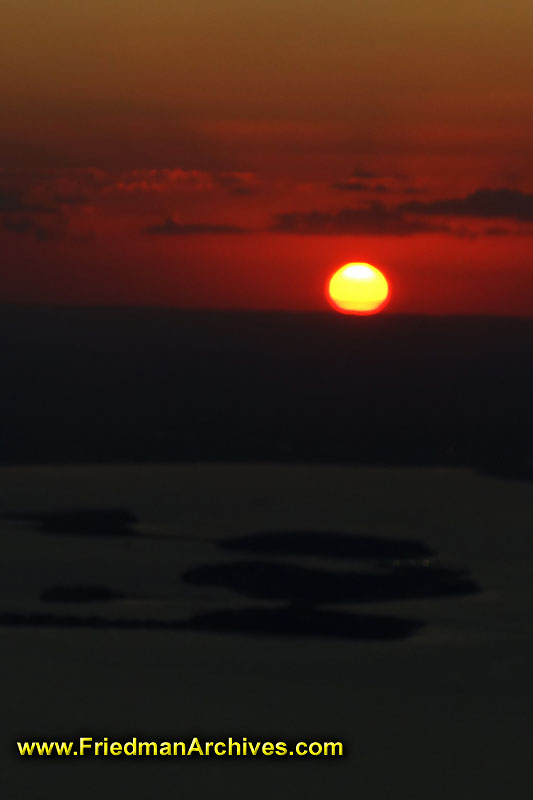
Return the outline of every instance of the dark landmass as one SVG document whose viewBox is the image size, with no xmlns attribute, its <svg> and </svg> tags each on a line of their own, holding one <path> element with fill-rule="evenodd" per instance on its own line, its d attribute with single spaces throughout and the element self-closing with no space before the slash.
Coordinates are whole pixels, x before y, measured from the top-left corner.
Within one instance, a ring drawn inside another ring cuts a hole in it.
<svg viewBox="0 0 533 800">
<path fill-rule="evenodd" d="M 322 611 L 315 609 L 278 609 L 249 608 L 209 612 L 192 617 L 188 620 L 128 619 L 115 619 L 99 616 L 82 617 L 72 614 L 36 614 L 0 613 L 0 626 L 23 628 L 81 628 L 156 631 L 204 631 L 208 633 L 230 633 L 247 635 L 298 636 L 312 636 L 372 640 L 405 639 L 419 632 L 427 624 L 420 620 L 406 619 L 349 613 L 344 611 Z"/>
<path fill-rule="evenodd" d="M 115 618 L 97 615 L 83 616 L 69 614 L 5 612 L 0 614 L 0 626 L 13 627 L 50 627 L 73 628 L 91 628 L 149 630 L 180 630 L 186 628 L 186 623 L 182 620 L 164 620 L 145 618 Z"/>
<path fill-rule="evenodd" d="M 0 396 L 0 461 L 5 464 L 194 461 L 264 461 L 434 465 L 469 465 L 494 474 L 523 479 L 533 477 L 533 319 L 454 316 L 450 317 L 395 316 L 353 317 L 327 313 L 281 313 L 193 311 L 162 309 L 9 307 L 0 308 L 2 392 Z"/>
<path fill-rule="evenodd" d="M 0 613 L 0 626 L 13 627 L 23 627 L 87 629 L 160 630 L 197 631 L 251 635 L 275 635 L 332 637 L 358 640 L 390 640 L 407 638 L 415 634 L 425 625 L 424 621 L 381 616 L 352 614 L 345 612 L 322 611 L 313 609 L 290 609 L 245 609 L 210 612 L 195 616 L 188 620 L 164 620 L 131 618 L 115 619 L 96 615 L 87 617 L 73 615 Z"/>
<path fill-rule="evenodd" d="M 108 587 L 101 585 L 93 585 L 91 586 L 54 586 L 42 592 L 41 599 L 46 602 L 62 603 L 97 602 L 106 602 L 125 598 L 123 594 L 119 593 Z"/>
<path fill-rule="evenodd" d="M 366 640 L 390 640 L 407 638 L 416 634 L 426 625 L 423 621 L 395 617 L 354 614 L 348 612 L 289 607 L 280 609 L 268 609 L 254 608 L 223 610 L 198 615 L 189 622 L 189 626 L 197 630 L 258 635 L 316 636 Z"/>
<path fill-rule="evenodd" d="M 413 559 L 428 558 L 436 554 L 428 546 L 415 540 L 389 539 L 384 537 L 317 531 L 278 531 L 274 532 L 260 532 L 221 540 L 215 543 L 221 549 L 233 551 L 245 551 L 275 555 L 291 555 L 357 559 Z"/>
<path fill-rule="evenodd" d="M 481 592 L 480 586 L 468 577 L 468 571 L 426 566 L 403 567 L 380 572 L 360 572 L 332 571 L 289 564 L 266 562 L 233 562 L 225 564 L 214 564 L 197 567 L 186 572 L 181 578 L 187 583 L 229 588 L 250 598 L 280 600 L 302 605 L 317 605 L 327 603 L 378 602 L 471 594 Z"/>
<path fill-rule="evenodd" d="M 139 521 L 137 517 L 128 511 L 120 509 L 79 509 L 65 511 L 32 513 L 20 512 L 4 513 L 3 518 L 10 520 L 26 520 L 34 523 L 39 531 L 47 534 L 76 535 L 106 537 L 127 537 L 135 535 L 135 531 L 131 526 Z"/>
</svg>

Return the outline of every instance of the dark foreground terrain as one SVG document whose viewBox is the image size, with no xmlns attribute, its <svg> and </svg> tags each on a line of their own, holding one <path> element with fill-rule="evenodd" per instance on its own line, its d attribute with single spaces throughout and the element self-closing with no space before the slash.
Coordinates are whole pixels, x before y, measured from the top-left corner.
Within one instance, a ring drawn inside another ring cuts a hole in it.
<svg viewBox="0 0 533 800">
<path fill-rule="evenodd" d="M 125 797 L 137 800 L 172 798 L 355 800 L 531 800 L 531 726 L 533 519 L 530 483 L 482 475 L 469 469 L 333 465 L 188 463 L 184 464 L 15 466 L 0 467 L 0 630 L 5 691 L 0 752 L 4 796 L 10 800 L 62 800 Z M 239 758 L 19 757 L 16 741 L 74 740 L 80 736 L 121 741 L 239 740 L 344 742 L 343 758 Z"/>
</svg>

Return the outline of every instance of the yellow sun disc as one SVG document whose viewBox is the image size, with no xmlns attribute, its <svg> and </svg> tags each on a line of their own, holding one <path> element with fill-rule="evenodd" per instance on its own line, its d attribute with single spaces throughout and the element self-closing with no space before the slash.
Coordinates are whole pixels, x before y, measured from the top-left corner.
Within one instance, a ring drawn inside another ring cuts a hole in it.
<svg viewBox="0 0 533 800">
<path fill-rule="evenodd" d="M 385 276 L 375 267 L 367 263 L 356 262 L 358 263 L 348 263 L 335 272 L 328 282 L 327 291 L 328 299 L 335 309 L 344 313 L 361 314 L 371 314 L 376 313 L 384 307 L 389 298 L 389 287 Z"/>
</svg>

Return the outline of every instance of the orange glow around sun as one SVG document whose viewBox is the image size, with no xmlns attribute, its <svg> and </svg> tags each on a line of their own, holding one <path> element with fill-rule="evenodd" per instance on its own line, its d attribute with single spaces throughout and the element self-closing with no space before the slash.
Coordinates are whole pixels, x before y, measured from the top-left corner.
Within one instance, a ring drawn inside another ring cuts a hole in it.
<svg viewBox="0 0 533 800">
<path fill-rule="evenodd" d="M 329 280 L 327 287 L 327 298 L 335 310 L 349 314 L 373 314 L 381 311 L 388 301 L 390 292 L 388 283 L 384 275 L 375 267 L 367 263 L 356 262 L 358 263 L 348 263 L 335 272 Z"/>
</svg>

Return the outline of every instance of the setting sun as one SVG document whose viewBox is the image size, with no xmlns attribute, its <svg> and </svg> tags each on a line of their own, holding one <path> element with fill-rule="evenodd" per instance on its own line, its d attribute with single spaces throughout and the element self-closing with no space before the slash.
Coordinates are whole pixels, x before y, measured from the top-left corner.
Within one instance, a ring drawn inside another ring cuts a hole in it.
<svg viewBox="0 0 533 800">
<path fill-rule="evenodd" d="M 335 309 L 344 313 L 361 314 L 373 314 L 381 310 L 386 304 L 389 298 L 389 285 L 384 275 L 376 268 L 370 264 L 357 262 L 358 263 L 348 263 L 335 272 L 328 282 L 327 291 L 327 298 Z"/>
</svg>

